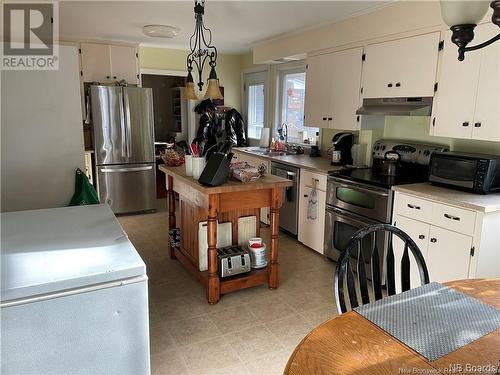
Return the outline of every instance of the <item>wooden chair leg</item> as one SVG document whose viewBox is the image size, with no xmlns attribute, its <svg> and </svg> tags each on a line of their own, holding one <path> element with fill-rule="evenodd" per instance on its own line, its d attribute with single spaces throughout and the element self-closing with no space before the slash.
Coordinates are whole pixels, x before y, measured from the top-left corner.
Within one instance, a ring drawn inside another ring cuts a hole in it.
<svg viewBox="0 0 500 375">
<path fill-rule="evenodd" d="M 173 177 L 169 175 L 167 178 L 168 182 L 167 194 L 169 219 L 169 229 L 172 229 L 176 227 L 175 201 L 175 194 L 173 188 Z M 171 259 L 176 259 L 175 253 L 174 249 L 169 242 L 169 251 Z"/>
<path fill-rule="evenodd" d="M 270 289 L 274 289 L 278 287 L 279 283 L 279 274 L 278 251 L 279 222 L 279 210 L 281 206 L 282 197 L 282 193 L 281 189 L 272 189 L 272 195 L 270 211 L 271 215 L 270 216 L 271 242 L 270 245 L 270 260 L 268 278 L 268 285 Z"/>
<path fill-rule="evenodd" d="M 208 259 L 208 280 L 207 297 L 209 304 L 216 304 L 220 298 L 220 282 L 217 270 L 218 265 L 217 260 L 216 243 L 217 245 L 217 223 L 219 200 L 218 195 L 209 195 L 209 204 L 207 225 Z"/>
</svg>

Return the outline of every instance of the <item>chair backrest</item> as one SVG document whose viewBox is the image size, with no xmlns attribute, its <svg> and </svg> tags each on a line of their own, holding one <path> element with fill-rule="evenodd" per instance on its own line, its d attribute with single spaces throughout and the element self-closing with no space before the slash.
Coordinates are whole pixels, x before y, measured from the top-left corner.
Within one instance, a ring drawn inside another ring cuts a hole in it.
<svg viewBox="0 0 500 375">
<path fill-rule="evenodd" d="M 400 271 L 401 275 L 401 290 L 406 291 L 410 289 L 410 260 L 409 251 L 411 251 L 418 268 L 421 284 L 429 284 L 428 270 L 420 250 L 414 241 L 404 232 L 398 228 L 388 224 L 376 224 L 359 230 L 353 235 L 339 259 L 334 276 L 334 288 L 336 304 L 340 314 L 347 311 L 346 297 L 352 309 L 359 306 L 358 293 L 361 298 L 361 305 L 369 303 L 371 298 L 368 290 L 367 271 L 368 265 L 371 278 L 373 297 L 378 300 L 384 297 L 382 287 L 384 280 L 387 295 L 396 295 L 395 264 L 395 258 L 393 246 L 393 239 L 394 235 L 400 238 L 403 242 L 404 249 L 402 254 Z M 382 242 L 386 244 L 385 249 L 378 248 Z M 385 241 L 381 241 L 381 236 L 386 236 Z M 383 277 L 383 269 L 385 269 L 385 281 Z M 353 273 L 354 266 L 357 277 Z M 367 243 L 370 248 L 366 249 Z"/>
</svg>

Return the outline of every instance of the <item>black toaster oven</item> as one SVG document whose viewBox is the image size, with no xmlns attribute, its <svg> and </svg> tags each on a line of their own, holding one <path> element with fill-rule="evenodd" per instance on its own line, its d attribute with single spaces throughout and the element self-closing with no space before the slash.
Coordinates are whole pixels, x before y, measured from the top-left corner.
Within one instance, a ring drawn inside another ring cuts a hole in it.
<svg viewBox="0 0 500 375">
<path fill-rule="evenodd" d="M 496 192 L 500 192 L 500 155 L 475 154 L 458 152 L 434 152 L 431 157 L 429 171 L 429 180 L 431 183 L 468 191 L 479 194 L 487 194 Z"/>
</svg>

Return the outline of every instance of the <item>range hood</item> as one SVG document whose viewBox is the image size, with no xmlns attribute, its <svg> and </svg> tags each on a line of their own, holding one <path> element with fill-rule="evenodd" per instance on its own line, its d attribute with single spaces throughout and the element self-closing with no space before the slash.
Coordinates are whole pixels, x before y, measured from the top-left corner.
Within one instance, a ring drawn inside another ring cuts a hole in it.
<svg viewBox="0 0 500 375">
<path fill-rule="evenodd" d="M 412 98 L 403 97 L 399 98 L 368 98 L 363 100 L 362 107 L 357 110 L 355 114 L 362 115 L 376 115 L 399 116 L 431 116 L 433 97 L 410 97 Z"/>
</svg>

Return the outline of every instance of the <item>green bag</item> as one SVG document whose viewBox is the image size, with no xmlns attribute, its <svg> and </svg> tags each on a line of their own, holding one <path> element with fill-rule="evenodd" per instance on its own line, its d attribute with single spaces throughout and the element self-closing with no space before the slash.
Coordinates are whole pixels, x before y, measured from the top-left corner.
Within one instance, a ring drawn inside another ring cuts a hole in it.
<svg viewBox="0 0 500 375">
<path fill-rule="evenodd" d="M 70 201 L 69 206 L 100 204 L 97 193 L 92 185 L 83 171 L 78 168 L 75 171 L 75 192 Z"/>
</svg>

